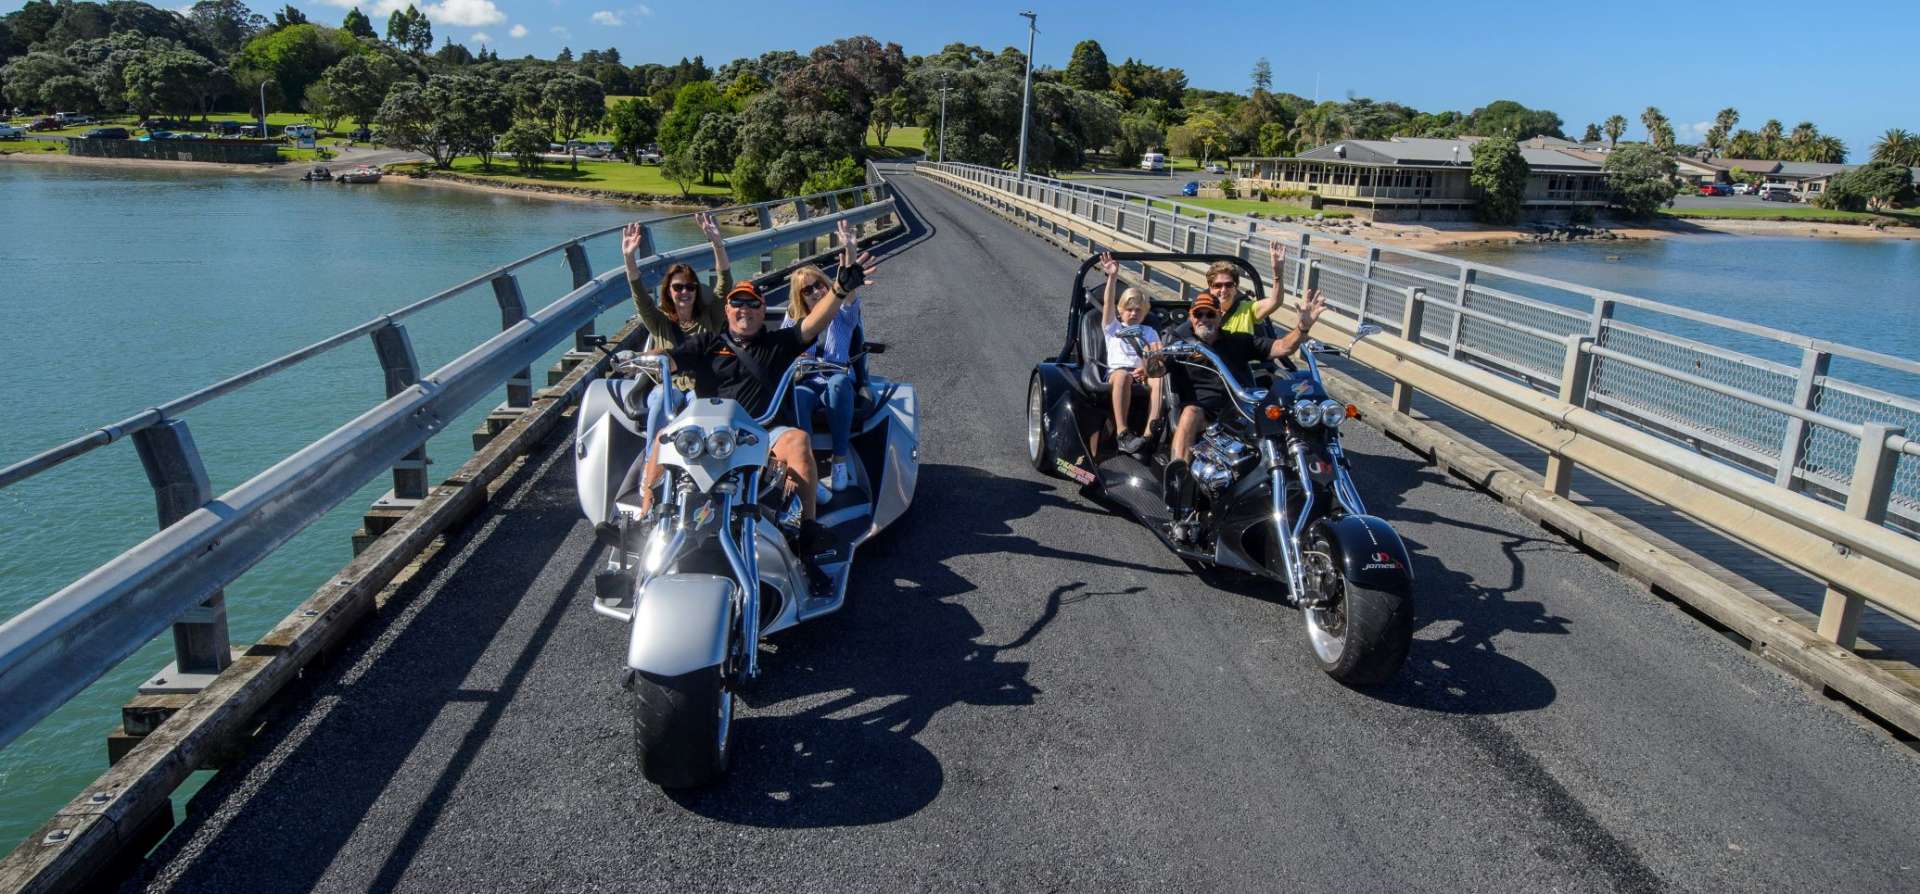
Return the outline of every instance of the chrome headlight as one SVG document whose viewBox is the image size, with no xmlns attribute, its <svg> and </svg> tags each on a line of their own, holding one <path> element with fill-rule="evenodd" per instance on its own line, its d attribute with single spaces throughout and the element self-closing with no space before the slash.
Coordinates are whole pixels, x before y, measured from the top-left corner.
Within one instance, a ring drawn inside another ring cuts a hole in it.
<svg viewBox="0 0 1920 894">
<path fill-rule="evenodd" d="M 706 443 L 704 434 L 700 428 L 690 425 L 673 433 L 671 437 L 673 445 L 683 458 L 687 460 L 697 459 L 703 454 Z"/>
<path fill-rule="evenodd" d="M 730 457 L 736 446 L 736 433 L 730 428 L 720 428 L 710 433 L 706 439 L 706 452 L 715 459 L 724 460 Z"/>
<path fill-rule="evenodd" d="M 1305 399 L 1294 402 L 1293 413 L 1296 423 L 1303 427 L 1313 427 L 1321 424 L 1322 404 Z"/>
<path fill-rule="evenodd" d="M 1337 401 L 1328 399 L 1320 403 L 1322 422 L 1326 427 L 1336 428 L 1346 419 L 1345 406 Z"/>
</svg>

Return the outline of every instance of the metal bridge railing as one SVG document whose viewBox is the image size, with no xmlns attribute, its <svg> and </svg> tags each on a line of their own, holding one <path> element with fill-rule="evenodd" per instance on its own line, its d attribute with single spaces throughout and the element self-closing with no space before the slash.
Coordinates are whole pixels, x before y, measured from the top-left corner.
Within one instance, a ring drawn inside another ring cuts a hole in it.
<svg viewBox="0 0 1920 894">
<path fill-rule="evenodd" d="M 1586 394 L 1592 408 L 1831 506 L 1844 506 L 1854 488 L 1864 424 L 1886 425 L 1889 433 L 1878 449 L 1891 454 L 1884 524 L 1910 537 L 1920 535 L 1920 445 L 1905 436 L 1920 433 L 1920 399 L 1835 375 L 1831 365 L 1839 358 L 1884 378 L 1920 385 L 1920 362 L 1612 291 L 1215 210 L 1172 199 L 961 164 L 921 165 L 1171 250 L 1231 253 L 1257 263 L 1268 263 L 1268 239 L 1288 242 L 1287 277 L 1297 292 L 1310 262 L 1320 269 L 1320 287 L 1331 306 L 1394 330 L 1410 289 L 1423 289 L 1427 303 L 1422 343 L 1550 394 L 1560 390 L 1566 337 L 1585 334 L 1598 346 Z M 1675 326 L 1695 330 L 1692 339 L 1665 330 Z M 1632 309 L 1636 321 L 1617 319 L 1622 309 Z"/>
<path fill-rule="evenodd" d="M 1406 413 L 1416 387 L 1543 448 L 1548 455 L 1544 489 L 1566 498 L 1575 462 L 1717 528 L 1829 585 L 1816 628 L 1819 637 L 1851 649 L 1865 601 L 1920 625 L 1920 553 L 1912 537 L 1920 493 L 1912 481 L 1920 443 L 1907 437 L 1908 425 L 1920 425 L 1915 401 L 1831 377 L 1825 365 L 1834 357 L 1870 362 L 1902 375 L 1920 371 L 1920 363 L 1579 285 L 1346 239 L 1321 246 L 1320 235 L 1286 229 L 1295 246 L 1283 275 L 1297 295 L 1311 280 L 1345 317 L 1330 317 L 1334 329 L 1372 322 L 1397 335 L 1357 345 L 1354 357 L 1393 378 L 1392 408 Z M 1105 240 L 1266 260 L 1267 222 L 1214 212 L 1193 217 L 1191 205 L 970 166 L 922 164 L 921 171 L 1018 221 L 1092 251 Z M 1713 337 L 1747 338 L 1804 352 L 1800 367 L 1615 319 L 1614 308 L 1627 305 L 1704 325 Z M 1202 284 L 1195 271 L 1159 267 L 1144 276 L 1186 292 Z M 1588 301 L 1586 309 L 1553 301 L 1552 293 Z M 1514 289 L 1531 285 L 1544 294 L 1521 294 Z"/>
<path fill-rule="evenodd" d="M 222 589 L 371 480 L 391 471 L 395 486 L 391 498 L 416 500 L 427 495 L 425 444 L 451 421 L 504 386 L 508 408 L 525 408 L 532 400 L 530 365 L 570 338 L 582 350 L 599 314 L 628 300 L 624 269 L 594 275 L 585 249 L 589 241 L 619 232 L 615 225 L 552 246 L 349 329 L 0 469 L 0 489 L 125 438 L 133 440 L 159 505 L 160 532 L 0 625 L 0 748 L 5 746 L 168 627 L 175 627 L 177 667 L 181 672 L 217 673 L 230 661 Z M 183 413 L 362 338 L 371 338 L 386 387 L 387 400 L 216 498 Z M 844 220 L 859 228 L 895 213 L 886 185 L 877 182 L 821 193 L 715 211 L 753 213 L 761 229 L 725 240 L 733 257 L 760 255 L 764 273 L 775 249 L 796 244 L 807 255 Z M 403 319 L 484 286 L 491 292 L 502 319 L 501 332 L 436 370 L 420 370 Z M 565 254 L 574 289 L 541 309 L 528 311 L 515 271 L 557 253 Z M 655 254 L 639 262 L 643 275 L 657 277 L 671 263 L 687 262 L 700 271 L 712 266 L 710 250 L 701 244 Z M 793 222 L 775 227 L 774 214 L 790 206 Z"/>
</svg>

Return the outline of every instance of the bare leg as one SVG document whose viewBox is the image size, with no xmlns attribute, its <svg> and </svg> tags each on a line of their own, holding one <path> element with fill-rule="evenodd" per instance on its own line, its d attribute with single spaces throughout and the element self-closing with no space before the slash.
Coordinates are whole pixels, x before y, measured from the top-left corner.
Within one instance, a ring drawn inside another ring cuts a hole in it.
<svg viewBox="0 0 1920 894">
<path fill-rule="evenodd" d="M 1128 413 L 1130 408 L 1131 388 L 1131 376 L 1126 370 L 1115 370 L 1109 373 L 1109 387 L 1116 431 L 1116 436 L 1123 436 L 1129 431 L 1128 422 Z"/>
<path fill-rule="evenodd" d="M 648 444 L 645 468 L 639 488 L 640 494 L 640 504 L 643 514 L 650 513 L 655 503 L 658 483 L 663 473 L 663 468 L 659 461 L 657 445 Z"/>
<path fill-rule="evenodd" d="M 1174 434 L 1172 449 L 1172 457 L 1176 460 L 1185 460 L 1198 436 L 1205 425 L 1205 414 L 1199 407 L 1190 405 L 1182 408 Z"/>
<path fill-rule="evenodd" d="M 773 443 L 770 453 L 786 465 L 788 478 L 798 489 L 802 500 L 803 519 L 815 519 L 817 511 L 817 472 L 806 434 L 798 429 L 793 429 L 786 432 Z"/>
<path fill-rule="evenodd" d="M 1149 403 L 1149 413 L 1147 419 L 1147 430 L 1152 433 L 1154 424 L 1161 416 L 1163 409 L 1163 399 L 1164 377 L 1147 379 L 1150 396 Z"/>
</svg>

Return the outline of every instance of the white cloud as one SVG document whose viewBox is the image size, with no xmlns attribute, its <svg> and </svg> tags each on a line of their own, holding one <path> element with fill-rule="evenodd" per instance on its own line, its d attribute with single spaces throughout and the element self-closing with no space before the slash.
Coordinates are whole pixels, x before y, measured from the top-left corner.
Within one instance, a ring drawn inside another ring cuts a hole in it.
<svg viewBox="0 0 1920 894">
<path fill-rule="evenodd" d="M 621 13 L 612 11 L 602 10 L 592 13 L 591 20 L 596 24 L 611 27 L 617 27 L 625 24 Z"/>
<path fill-rule="evenodd" d="M 470 37 L 468 42 L 476 44 L 490 44 L 494 43 L 492 36 L 484 32 L 475 32 Z"/>
<path fill-rule="evenodd" d="M 420 8 L 434 23 L 458 26 L 487 26 L 503 23 L 506 19 L 505 15 L 492 0 L 446 0 L 440 3 L 430 3 Z"/>
<path fill-rule="evenodd" d="M 652 9 L 646 4 L 639 4 L 633 8 L 636 13 L 641 16 L 651 16 L 653 13 Z"/>
<path fill-rule="evenodd" d="M 571 38 L 570 30 L 563 26 L 556 25 L 549 28 L 550 33 L 563 38 Z"/>
<path fill-rule="evenodd" d="M 523 38 L 528 34 L 528 30 L 524 25 L 516 24 L 509 29 L 509 36 L 513 38 Z"/>
<path fill-rule="evenodd" d="M 1696 136 L 1703 136 L 1714 127 L 1714 122 L 1710 121 L 1700 121 L 1692 124 L 1688 126 L 1689 130 Z"/>
</svg>

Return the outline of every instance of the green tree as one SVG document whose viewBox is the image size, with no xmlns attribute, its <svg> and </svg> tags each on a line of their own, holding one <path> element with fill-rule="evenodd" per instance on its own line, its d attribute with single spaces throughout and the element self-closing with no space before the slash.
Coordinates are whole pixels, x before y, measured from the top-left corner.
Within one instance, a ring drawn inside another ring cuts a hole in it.
<svg viewBox="0 0 1920 894">
<path fill-rule="evenodd" d="M 288 27 L 294 25 L 307 24 L 309 21 L 304 13 L 289 4 L 275 14 L 273 27 L 276 29 Z"/>
<path fill-rule="evenodd" d="M 61 54 L 48 51 L 34 51 L 12 61 L 0 70 L 0 84 L 4 84 L 4 95 L 9 102 L 23 108 L 52 112 L 59 104 L 53 94 L 67 92 L 68 88 L 62 86 L 68 81 L 83 82 L 81 69 Z M 71 109 L 76 107 L 69 105 L 60 108 Z M 47 89 L 50 84 L 54 85 L 54 90 Z M 89 88 L 86 92 L 91 96 L 93 91 Z"/>
<path fill-rule="evenodd" d="M 350 117 L 362 127 L 370 126 L 392 86 L 403 77 L 400 67 L 383 52 L 350 55 L 325 71 L 322 81 L 333 101 L 338 104 L 344 116 Z"/>
<path fill-rule="evenodd" d="M 1768 160 L 1779 160 L 1784 148 L 1782 144 L 1783 127 L 1780 121 L 1776 119 L 1769 119 L 1763 125 L 1759 133 L 1758 156 Z"/>
<path fill-rule="evenodd" d="M 1581 141 L 1585 143 L 1596 143 L 1602 138 L 1600 129 L 1597 124 L 1589 123 L 1586 127 Z"/>
<path fill-rule="evenodd" d="M 267 23 L 263 17 L 252 12 L 242 0 L 197 0 L 187 13 L 196 30 L 212 49 L 221 54 L 230 54 L 237 51 L 263 29 Z"/>
<path fill-rule="evenodd" d="M 1616 148 L 1620 137 L 1624 134 L 1627 128 L 1627 121 L 1623 116 L 1616 114 L 1609 117 L 1604 121 L 1602 126 L 1608 140 L 1610 150 Z"/>
<path fill-rule="evenodd" d="M 828 165 L 810 173 L 799 189 L 801 193 L 806 194 L 833 191 L 853 187 L 865 182 L 865 174 L 863 166 L 852 157 L 844 157 Z"/>
<path fill-rule="evenodd" d="M 1261 126 L 1257 136 L 1257 151 L 1259 155 L 1267 157 L 1279 157 L 1287 155 L 1292 151 L 1292 144 L 1287 127 L 1278 123 L 1269 123 Z"/>
<path fill-rule="evenodd" d="M 369 50 L 343 31 L 309 23 L 295 25 L 265 33 L 249 41 L 230 62 L 238 78 L 244 78 L 249 85 L 256 85 L 263 79 L 271 79 L 282 97 L 301 97 L 308 85 L 322 77 L 327 70 L 348 56 Z"/>
<path fill-rule="evenodd" d="M 1076 43 L 1064 74 L 1065 81 L 1068 85 L 1084 90 L 1104 91 L 1110 89 L 1112 82 L 1109 60 L 1097 40 L 1087 39 Z"/>
<path fill-rule="evenodd" d="M 694 81 L 681 87 L 674 97 L 673 106 L 660 123 L 658 140 L 665 154 L 682 154 L 705 116 L 710 113 L 732 111 L 711 81 Z"/>
<path fill-rule="evenodd" d="M 1323 102 L 1300 113 L 1296 118 L 1291 135 L 1296 145 L 1311 148 L 1321 146 L 1341 138 L 1347 133 L 1347 122 L 1337 103 Z"/>
<path fill-rule="evenodd" d="M 1521 214 L 1529 168 L 1514 137 L 1503 135 L 1484 139 L 1474 145 L 1470 184 L 1479 191 L 1475 212 L 1477 218 L 1488 223 L 1509 224 L 1517 221 Z"/>
<path fill-rule="evenodd" d="M 891 131 L 907 119 L 910 111 L 910 96 L 904 87 L 874 99 L 871 117 L 873 129 L 878 146 L 886 146 Z"/>
<path fill-rule="evenodd" d="M 1144 152 L 1165 147 L 1167 132 L 1153 118 L 1143 115 L 1129 114 L 1121 116 L 1117 133 L 1111 146 L 1116 163 L 1124 167 L 1136 166 Z"/>
<path fill-rule="evenodd" d="M 323 130 L 331 132 L 336 130 L 339 123 L 346 115 L 346 111 L 323 79 L 308 85 L 303 97 L 302 109 L 315 119 Z"/>
<path fill-rule="evenodd" d="M 144 120 L 151 111 L 159 110 L 189 115 L 196 110 L 205 110 L 200 102 L 210 81 L 216 77 L 218 69 L 213 63 L 198 54 L 177 45 L 168 44 L 141 53 L 126 67 L 123 77 L 128 105 Z"/>
<path fill-rule="evenodd" d="M 659 113 L 648 99 L 635 97 L 623 100 L 613 105 L 607 115 L 607 123 L 612 132 L 616 149 L 633 164 L 640 164 L 640 152 L 655 139 L 659 120 Z"/>
<path fill-rule="evenodd" d="M 1915 193 L 1910 166 L 1889 161 L 1877 160 L 1834 177 L 1818 201 L 1822 206 L 1844 210 L 1883 210 L 1897 204 L 1911 201 Z"/>
<path fill-rule="evenodd" d="M 1677 192 L 1676 165 L 1671 157 L 1650 146 L 1631 145 L 1609 153 L 1603 167 L 1611 195 L 1611 204 L 1627 217 L 1647 217 L 1672 201 Z"/>
<path fill-rule="evenodd" d="M 411 4 L 404 10 L 396 10 L 389 17 L 386 32 L 387 40 L 394 45 L 405 49 L 416 57 L 424 54 L 432 45 L 432 33 L 431 24 L 427 17 Z"/>
<path fill-rule="evenodd" d="M 342 25 L 343 30 L 361 40 L 370 42 L 378 39 L 378 35 L 367 16 L 360 11 L 357 6 L 349 9 L 343 20 Z"/>
<path fill-rule="evenodd" d="M 1551 111 L 1530 109 L 1517 102 L 1509 100 L 1499 100 L 1469 112 L 1462 126 L 1462 134 L 1485 136 L 1507 135 L 1518 141 L 1541 135 L 1564 137 L 1561 118 Z"/>
<path fill-rule="evenodd" d="M 684 196 L 690 195 L 690 186 L 701 177 L 699 166 L 684 152 L 668 153 L 662 161 L 662 173 L 665 178 L 679 186 Z"/>
<path fill-rule="evenodd" d="M 1871 149 L 1873 161 L 1882 161 L 1910 167 L 1920 167 L 1920 138 L 1904 129 L 1893 128 L 1886 131 Z"/>
<path fill-rule="evenodd" d="M 388 94 L 376 118 L 389 146 L 427 154 L 437 168 L 448 168 L 455 157 L 464 154 L 479 154 L 484 165 L 490 165 L 494 135 L 509 122 L 512 106 L 500 87 L 492 81 L 470 75 L 433 75 L 425 84 L 403 79 Z"/>
<path fill-rule="evenodd" d="M 532 121 L 522 120 L 513 124 L 503 136 L 500 149 L 513 157 L 521 172 L 531 175 L 539 173 L 543 160 L 543 154 L 548 151 L 550 143 L 545 126 Z"/>
<path fill-rule="evenodd" d="M 732 169 L 737 153 L 737 136 L 739 116 L 723 112 L 710 112 L 703 120 L 685 149 L 691 161 L 699 168 L 703 185 L 712 185 L 713 172 Z"/>
<path fill-rule="evenodd" d="M 1260 57 L 1256 62 L 1251 74 L 1252 92 L 1256 94 L 1271 92 L 1273 80 L 1272 67 L 1267 57 Z"/>
<path fill-rule="evenodd" d="M 605 112 L 604 93 L 599 83 L 591 78 L 575 73 L 569 72 L 555 76 L 547 81 L 541 92 L 541 106 L 545 113 L 556 139 L 564 143 L 571 141 L 600 121 Z M 572 170 L 578 171 L 578 153 L 571 153 Z"/>
</svg>

